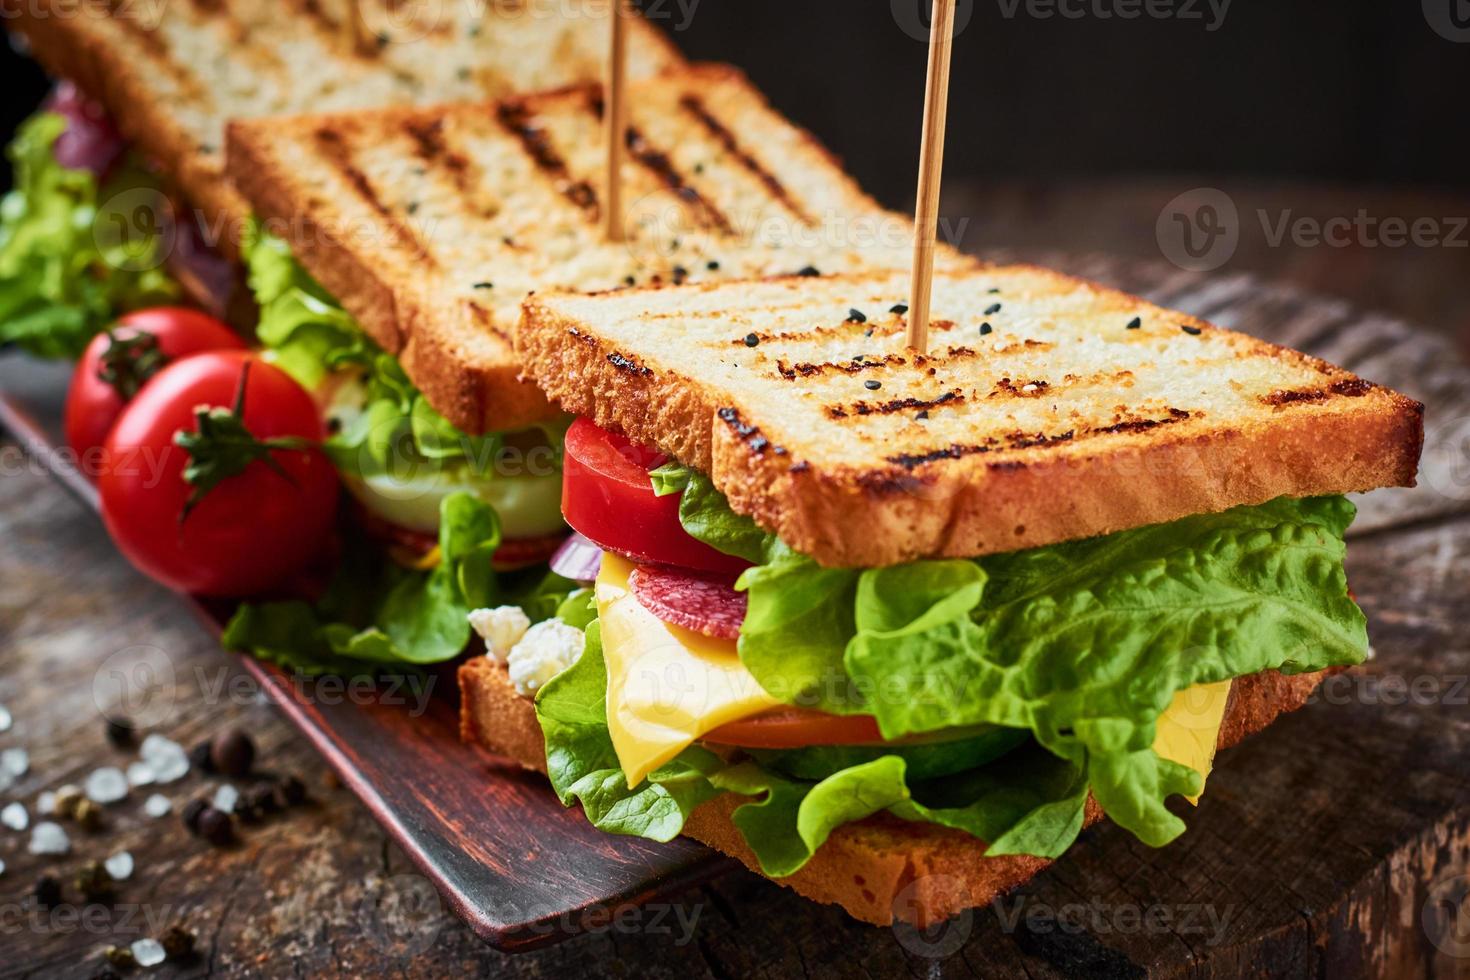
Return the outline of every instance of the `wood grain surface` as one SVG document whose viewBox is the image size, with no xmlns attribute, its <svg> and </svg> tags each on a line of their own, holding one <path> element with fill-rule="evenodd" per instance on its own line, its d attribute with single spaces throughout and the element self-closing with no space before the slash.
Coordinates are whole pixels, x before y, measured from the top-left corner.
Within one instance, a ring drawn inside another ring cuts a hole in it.
<svg viewBox="0 0 1470 980">
<path fill-rule="evenodd" d="M 457 920 L 351 793 L 325 779 L 326 765 L 172 596 L 135 575 L 114 552 L 93 516 L 8 443 L 0 443 L 0 701 L 16 716 L 0 747 L 27 746 L 32 770 L 0 800 L 23 799 L 133 757 L 108 745 L 93 685 L 110 667 L 160 650 L 173 670 L 138 715 L 186 745 L 230 725 L 245 725 L 260 744 L 263 768 L 303 775 L 313 803 L 249 830 L 234 848 L 218 851 L 183 832 L 175 815 L 153 822 L 139 813 L 143 790 L 109 811 L 108 827 L 94 835 L 75 833 L 73 854 L 61 861 L 26 855 L 24 835 L 0 829 L 0 976 L 89 976 L 100 964 L 100 948 L 183 921 L 200 936 L 197 958 L 150 972 L 159 976 L 365 975 L 626 976 L 1003 976 L 1470 975 L 1470 645 L 1462 625 L 1470 609 L 1470 373 L 1457 360 L 1458 333 L 1448 325 L 1429 330 L 1226 267 L 1209 274 L 1187 273 L 1161 262 L 1141 242 L 1132 259 L 1068 256 L 1033 247 L 1020 255 L 1147 294 L 1156 301 L 1321 354 L 1427 401 L 1429 439 L 1421 489 L 1368 496 L 1349 553 L 1349 578 L 1369 617 L 1377 658 L 1323 691 L 1312 705 L 1223 756 L 1185 837 L 1159 852 L 1106 825 L 1088 833 L 1068 857 L 1021 892 L 927 934 L 868 928 L 740 870 L 633 911 L 592 910 L 578 925 L 587 935 L 516 957 L 491 951 Z M 64 870 L 124 848 L 137 856 L 138 872 L 101 911 L 35 915 L 24 897 L 44 868 Z M 1443 323 L 1470 305 L 1464 274 L 1454 288 L 1441 283 Z M 165 791 L 180 804 L 213 786 L 193 774 Z M 29 375 L 36 391 L 54 390 L 59 376 Z M 1288 273 L 1300 258 L 1271 254 Z"/>
</svg>

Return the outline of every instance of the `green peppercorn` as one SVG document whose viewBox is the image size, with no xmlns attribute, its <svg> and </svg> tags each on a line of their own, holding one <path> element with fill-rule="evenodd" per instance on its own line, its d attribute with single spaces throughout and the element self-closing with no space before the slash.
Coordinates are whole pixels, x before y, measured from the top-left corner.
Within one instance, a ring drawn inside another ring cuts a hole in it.
<svg viewBox="0 0 1470 980">
<path fill-rule="evenodd" d="M 74 880 L 75 888 L 89 901 L 97 901 L 109 897 L 113 892 L 113 880 L 102 863 L 95 860 L 82 865 L 77 871 Z"/>
<path fill-rule="evenodd" d="M 73 810 L 73 817 L 80 827 L 88 831 L 95 831 L 101 828 L 104 822 L 104 816 L 102 807 L 90 799 L 84 798 L 77 802 Z"/>
<path fill-rule="evenodd" d="M 54 810 L 55 815 L 61 818 L 70 819 L 74 817 L 77 804 L 85 798 L 78 787 L 69 784 L 61 787 L 56 791 Z"/>
<path fill-rule="evenodd" d="M 104 955 L 109 964 L 120 969 L 130 969 L 136 966 L 136 961 L 129 947 L 121 947 L 113 945 L 105 948 Z"/>
</svg>

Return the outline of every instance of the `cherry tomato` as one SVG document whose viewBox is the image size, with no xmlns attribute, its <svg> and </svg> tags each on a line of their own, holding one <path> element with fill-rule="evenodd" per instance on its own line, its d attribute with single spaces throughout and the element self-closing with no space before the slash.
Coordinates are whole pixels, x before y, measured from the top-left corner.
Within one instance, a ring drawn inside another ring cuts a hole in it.
<svg viewBox="0 0 1470 980">
<path fill-rule="evenodd" d="M 714 572 L 738 573 L 750 563 L 720 552 L 688 535 L 678 520 L 680 494 L 655 495 L 648 472 L 666 461 L 667 456 L 635 446 L 623 436 L 604 430 L 585 418 L 578 418 L 569 428 L 565 441 L 562 511 L 568 524 L 601 547 L 638 561 L 666 564 Z"/>
<path fill-rule="evenodd" d="M 89 343 L 75 369 L 65 402 L 64 423 L 66 441 L 84 462 L 95 457 L 124 406 L 155 373 L 171 361 L 193 353 L 222 349 L 245 349 L 245 342 L 223 323 L 203 313 L 181 307 L 160 307 L 134 311 L 119 318 L 111 331 L 97 335 Z M 83 470 L 95 476 L 88 465 Z"/>
<path fill-rule="evenodd" d="M 186 357 L 161 370 L 126 407 L 104 445 L 99 486 L 103 519 L 120 550 L 139 569 L 172 589 L 204 595 L 245 596 L 278 589 L 323 549 L 331 534 L 338 493 L 337 473 L 318 445 L 325 435 L 313 398 L 286 374 L 247 351 L 213 351 Z M 186 482 L 186 466 L 206 472 Z M 175 443 L 180 433 L 190 448 Z"/>
<path fill-rule="evenodd" d="M 750 748 L 782 749 L 821 745 L 853 745 L 876 744 L 883 741 L 875 718 L 865 715 L 840 716 L 800 707 L 780 707 L 754 716 L 725 724 L 702 736 L 701 741 L 717 744 Z"/>
</svg>

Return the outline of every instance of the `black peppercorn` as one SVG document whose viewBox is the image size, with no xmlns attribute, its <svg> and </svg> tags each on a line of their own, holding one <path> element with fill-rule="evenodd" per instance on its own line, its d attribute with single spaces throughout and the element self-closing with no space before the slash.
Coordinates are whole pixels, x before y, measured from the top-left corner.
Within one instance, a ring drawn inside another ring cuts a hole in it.
<svg viewBox="0 0 1470 980">
<path fill-rule="evenodd" d="M 210 807 L 204 799 L 194 799 L 184 806 L 180 814 L 182 822 L 189 832 L 197 836 L 200 832 L 199 822 L 204 811 Z"/>
<path fill-rule="evenodd" d="M 250 772 L 255 756 L 255 747 L 249 736 L 239 729 L 232 729 L 217 736 L 212 743 L 210 757 L 215 769 L 222 774 L 233 777 L 245 776 Z"/>
<path fill-rule="evenodd" d="M 120 975 L 109 966 L 102 966 L 92 974 L 91 980 L 121 980 Z"/>
<path fill-rule="evenodd" d="M 261 783 L 250 787 L 243 794 L 244 805 L 248 808 L 256 810 L 262 815 L 273 812 L 280 808 L 280 801 L 276 794 L 276 787 L 265 783 Z"/>
<path fill-rule="evenodd" d="M 131 745 L 135 739 L 136 731 L 130 719 L 119 717 L 109 717 L 106 721 L 106 736 L 109 743 L 118 748 L 123 748 Z"/>
<path fill-rule="evenodd" d="M 300 779 L 294 775 L 289 775 L 280 780 L 279 787 L 287 805 L 300 805 L 306 798 L 306 788 Z"/>
<path fill-rule="evenodd" d="M 198 822 L 199 834 L 214 846 L 225 846 L 231 843 L 234 838 L 233 822 L 228 814 L 211 806 L 207 806 L 199 815 Z"/>
<path fill-rule="evenodd" d="M 208 738 L 193 746 L 189 753 L 189 760 L 192 768 L 201 773 L 210 774 L 214 772 L 214 766 L 211 757 L 211 742 Z"/>
<path fill-rule="evenodd" d="M 62 887 L 60 882 L 54 875 L 46 874 L 38 878 L 33 889 L 33 894 L 38 905 L 44 909 L 59 904 L 62 900 Z"/>
<path fill-rule="evenodd" d="M 180 925 L 172 925 L 159 938 L 159 942 L 163 946 L 166 956 L 172 959 L 181 959 L 187 957 L 194 951 L 195 937 L 192 932 Z"/>
</svg>

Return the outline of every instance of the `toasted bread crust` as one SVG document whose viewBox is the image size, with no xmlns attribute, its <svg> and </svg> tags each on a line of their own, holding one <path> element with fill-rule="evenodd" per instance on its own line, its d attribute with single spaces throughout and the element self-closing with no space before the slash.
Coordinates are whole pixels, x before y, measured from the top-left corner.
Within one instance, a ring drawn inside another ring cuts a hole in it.
<svg viewBox="0 0 1470 980">
<path fill-rule="evenodd" d="M 1422 404 L 1304 355 L 1159 309 L 1134 297 L 1045 270 L 1019 266 L 982 269 L 975 277 L 1038 279 L 1117 311 L 1118 326 L 1135 311 L 1219 337 L 1248 357 L 1326 379 L 1351 395 L 1331 395 L 1222 419 L 1202 412 L 1178 425 L 1151 423 L 1096 439 L 936 459 L 908 467 L 886 463 L 883 454 L 914 448 L 901 443 L 879 446 L 865 465 L 826 461 L 815 424 L 803 427 L 804 445 L 778 446 L 775 430 L 792 424 L 750 378 L 769 385 L 756 366 L 724 371 L 718 383 L 706 382 L 707 349 L 685 344 L 683 360 L 666 357 L 654 329 L 631 345 L 605 337 L 588 317 L 567 314 L 565 296 L 532 297 L 525 305 L 516 343 L 527 371 L 562 408 L 664 450 L 707 473 L 735 509 L 825 566 L 876 567 L 931 557 L 971 557 L 1041 546 L 1275 499 L 1413 485 L 1423 439 Z M 675 297 L 722 288 L 715 285 L 643 292 L 665 317 Z M 861 277 L 808 280 L 812 288 L 872 285 Z M 731 309 L 732 333 L 749 329 L 749 310 Z M 794 406 L 808 380 L 796 377 L 787 388 Z M 745 410 L 743 401 L 763 396 L 764 414 Z M 593 310 L 592 298 L 577 297 L 576 313 Z"/>
<path fill-rule="evenodd" d="M 838 828 L 799 872 L 778 882 L 815 901 L 839 905 L 858 920 L 888 926 L 897 918 L 924 928 L 970 907 L 982 905 L 1027 881 L 1052 862 L 1029 856 L 985 857 L 986 843 L 960 831 L 881 814 Z M 525 768 L 545 773 L 545 745 L 532 702 L 517 695 L 504 668 L 485 657 L 473 657 L 458 669 L 461 698 L 461 738 L 508 757 Z M 1333 671 L 1289 676 L 1273 671 L 1236 679 L 1217 745 L 1225 749 L 1263 729 L 1281 715 L 1303 707 L 1319 682 Z M 726 793 L 693 811 L 683 833 L 735 858 L 759 874 L 759 864 L 729 817 L 745 798 Z M 1089 825 L 1104 817 L 1096 802 L 1089 799 L 1086 820 Z"/>
</svg>

